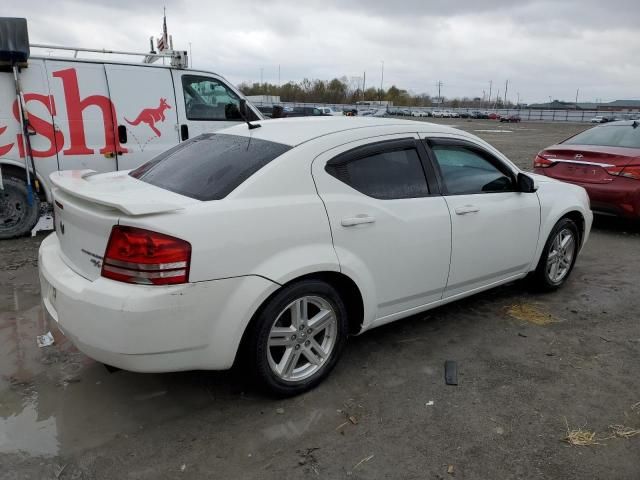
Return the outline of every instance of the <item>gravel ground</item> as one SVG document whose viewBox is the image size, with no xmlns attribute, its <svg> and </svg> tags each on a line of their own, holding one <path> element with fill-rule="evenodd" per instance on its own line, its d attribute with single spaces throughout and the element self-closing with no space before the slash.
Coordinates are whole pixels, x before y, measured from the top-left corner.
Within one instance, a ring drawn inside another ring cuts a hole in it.
<svg viewBox="0 0 640 480">
<path fill-rule="evenodd" d="M 520 281 L 352 338 L 343 358 L 330 378 L 314 391 L 292 399 L 276 400 L 263 396 L 237 372 L 196 372 L 156 375 L 110 372 L 75 350 L 54 327 L 55 345 L 38 349 L 35 337 L 50 328 L 40 310 L 36 251 L 44 235 L 0 243 L 0 479 L 163 479 L 167 478 L 256 479 L 317 478 L 460 479 L 640 479 L 640 435 L 630 438 L 611 437 L 611 424 L 640 429 L 640 328 L 637 315 L 640 308 L 639 227 L 598 217 L 590 240 L 579 258 L 569 284 L 554 294 L 536 294 Z M 455 124 L 490 141 L 522 167 L 528 168 L 536 151 L 584 129 L 585 125 L 530 123 L 508 125 L 495 122 L 451 119 L 436 122 Z M 571 446 L 563 441 L 569 428 L 595 432 L 595 446 Z M 459 386 L 444 385 L 444 360 L 458 361 Z"/>
</svg>

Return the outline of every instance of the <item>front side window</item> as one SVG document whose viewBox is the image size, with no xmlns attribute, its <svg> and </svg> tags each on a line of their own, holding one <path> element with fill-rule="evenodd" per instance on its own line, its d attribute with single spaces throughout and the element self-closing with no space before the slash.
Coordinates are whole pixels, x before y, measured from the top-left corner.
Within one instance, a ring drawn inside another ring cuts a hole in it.
<svg viewBox="0 0 640 480">
<path fill-rule="evenodd" d="M 182 75 L 182 84 L 184 96 L 186 115 L 189 120 L 213 121 L 236 120 L 241 120 L 239 109 L 239 97 L 227 86 L 216 78 L 190 75 Z"/>
<path fill-rule="evenodd" d="M 514 183 L 510 176 L 504 173 L 488 160 L 485 154 L 469 147 L 458 145 L 435 145 L 431 147 L 437 162 L 448 194 L 454 195 L 514 191 Z"/>
<path fill-rule="evenodd" d="M 413 148 L 407 148 L 377 153 L 348 161 L 343 163 L 327 164 L 328 173 L 360 192 L 371 197 L 384 200 L 421 197 L 429 195 L 427 182 L 417 150 Z"/>
<path fill-rule="evenodd" d="M 202 201 L 222 199 L 260 169 L 290 149 L 290 146 L 274 142 L 243 136 L 216 134 L 204 134 L 179 144 L 156 157 L 130 173 L 132 177 L 161 188 Z"/>
</svg>

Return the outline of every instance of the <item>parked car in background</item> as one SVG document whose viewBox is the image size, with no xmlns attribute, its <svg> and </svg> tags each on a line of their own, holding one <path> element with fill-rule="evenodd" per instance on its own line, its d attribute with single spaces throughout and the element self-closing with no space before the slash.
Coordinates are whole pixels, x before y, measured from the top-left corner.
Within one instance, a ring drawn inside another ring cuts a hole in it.
<svg viewBox="0 0 640 480">
<path fill-rule="evenodd" d="M 459 114 L 460 118 L 469 118 L 471 117 L 471 113 L 467 112 L 462 112 Z"/>
<path fill-rule="evenodd" d="M 499 120 L 501 117 L 501 115 L 495 112 L 492 112 L 488 114 L 487 118 L 493 120 Z"/>
<path fill-rule="evenodd" d="M 555 145 L 549 147 L 538 153 L 534 161 L 534 171 L 543 175 L 582 186 L 586 189 L 591 200 L 591 207 L 595 212 L 616 215 L 640 220 L 640 122 L 633 120 L 605 124 L 589 129 Z"/>
<path fill-rule="evenodd" d="M 318 106 L 320 107 L 316 107 L 323 115 L 336 116 L 342 116 L 343 112 L 335 110 L 331 107 L 323 106 Z"/>
<path fill-rule="evenodd" d="M 521 121 L 521 117 L 519 115 L 515 114 L 513 115 L 512 115 L 500 117 L 500 122 L 503 123 L 518 123 Z"/>
<path fill-rule="evenodd" d="M 417 111 L 412 111 L 411 115 L 414 117 L 429 117 L 429 113 L 428 111 L 424 111 L 421 110 Z"/>
<path fill-rule="evenodd" d="M 476 119 L 488 119 L 488 115 L 486 112 L 478 111 L 475 111 L 471 112 L 471 118 Z"/>
<path fill-rule="evenodd" d="M 66 227 L 48 236 L 40 246 L 38 262 L 44 311 L 80 351 L 105 364 L 138 372 L 228 369 L 240 358 L 268 390 L 279 395 L 295 395 L 318 385 L 335 367 L 349 336 L 530 275 L 541 288 L 556 289 L 565 283 L 590 232 L 592 217 L 585 189 L 523 172 L 495 149 L 470 133 L 422 122 L 403 122 L 374 118 L 325 117 L 254 122 L 251 130 L 246 124 L 197 137 L 163 153 L 133 171 L 98 174 L 87 170 L 52 174 L 56 222 Z M 390 245 L 403 255 L 381 255 Z"/>
<path fill-rule="evenodd" d="M 602 116 L 597 116 L 590 119 L 590 123 L 606 123 L 607 120 Z"/>
<path fill-rule="evenodd" d="M 460 114 L 456 111 L 449 111 L 449 116 L 452 118 L 460 118 Z"/>
<path fill-rule="evenodd" d="M 321 109 L 317 107 L 307 106 L 295 106 L 290 111 L 286 112 L 285 117 L 294 117 L 315 116 L 331 116 L 328 114 L 323 113 Z"/>
<path fill-rule="evenodd" d="M 443 118 L 444 116 L 444 112 L 441 110 L 435 110 L 432 112 L 432 116 L 435 118 Z"/>
</svg>

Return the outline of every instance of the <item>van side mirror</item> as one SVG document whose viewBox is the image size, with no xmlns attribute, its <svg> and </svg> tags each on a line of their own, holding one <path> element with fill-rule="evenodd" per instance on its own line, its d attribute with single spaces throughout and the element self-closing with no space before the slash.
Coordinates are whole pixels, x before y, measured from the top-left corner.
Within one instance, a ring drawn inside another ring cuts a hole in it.
<svg viewBox="0 0 640 480">
<path fill-rule="evenodd" d="M 517 176 L 517 186 L 519 192 L 528 193 L 532 193 L 537 190 L 537 186 L 535 180 L 529 176 L 525 174 L 520 172 Z"/>
</svg>

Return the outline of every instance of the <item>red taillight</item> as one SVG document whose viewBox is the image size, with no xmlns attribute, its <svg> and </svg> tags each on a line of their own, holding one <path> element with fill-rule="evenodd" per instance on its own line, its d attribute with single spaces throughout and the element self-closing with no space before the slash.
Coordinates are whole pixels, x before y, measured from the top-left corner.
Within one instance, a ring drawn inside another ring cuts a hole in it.
<svg viewBox="0 0 640 480">
<path fill-rule="evenodd" d="M 189 242 L 167 235 L 139 228 L 123 226 L 113 226 L 104 257 L 101 275 L 107 278 L 128 283 L 152 285 L 163 285 L 187 283 L 190 265 L 191 247 Z"/>
<path fill-rule="evenodd" d="M 607 167 L 606 170 L 610 175 L 619 176 L 625 177 L 633 179 L 640 180 L 640 165 L 632 165 L 624 167 L 615 166 Z"/>
<path fill-rule="evenodd" d="M 546 168 L 552 166 L 554 162 L 551 160 L 543 157 L 537 154 L 534 160 L 534 168 Z"/>
</svg>

